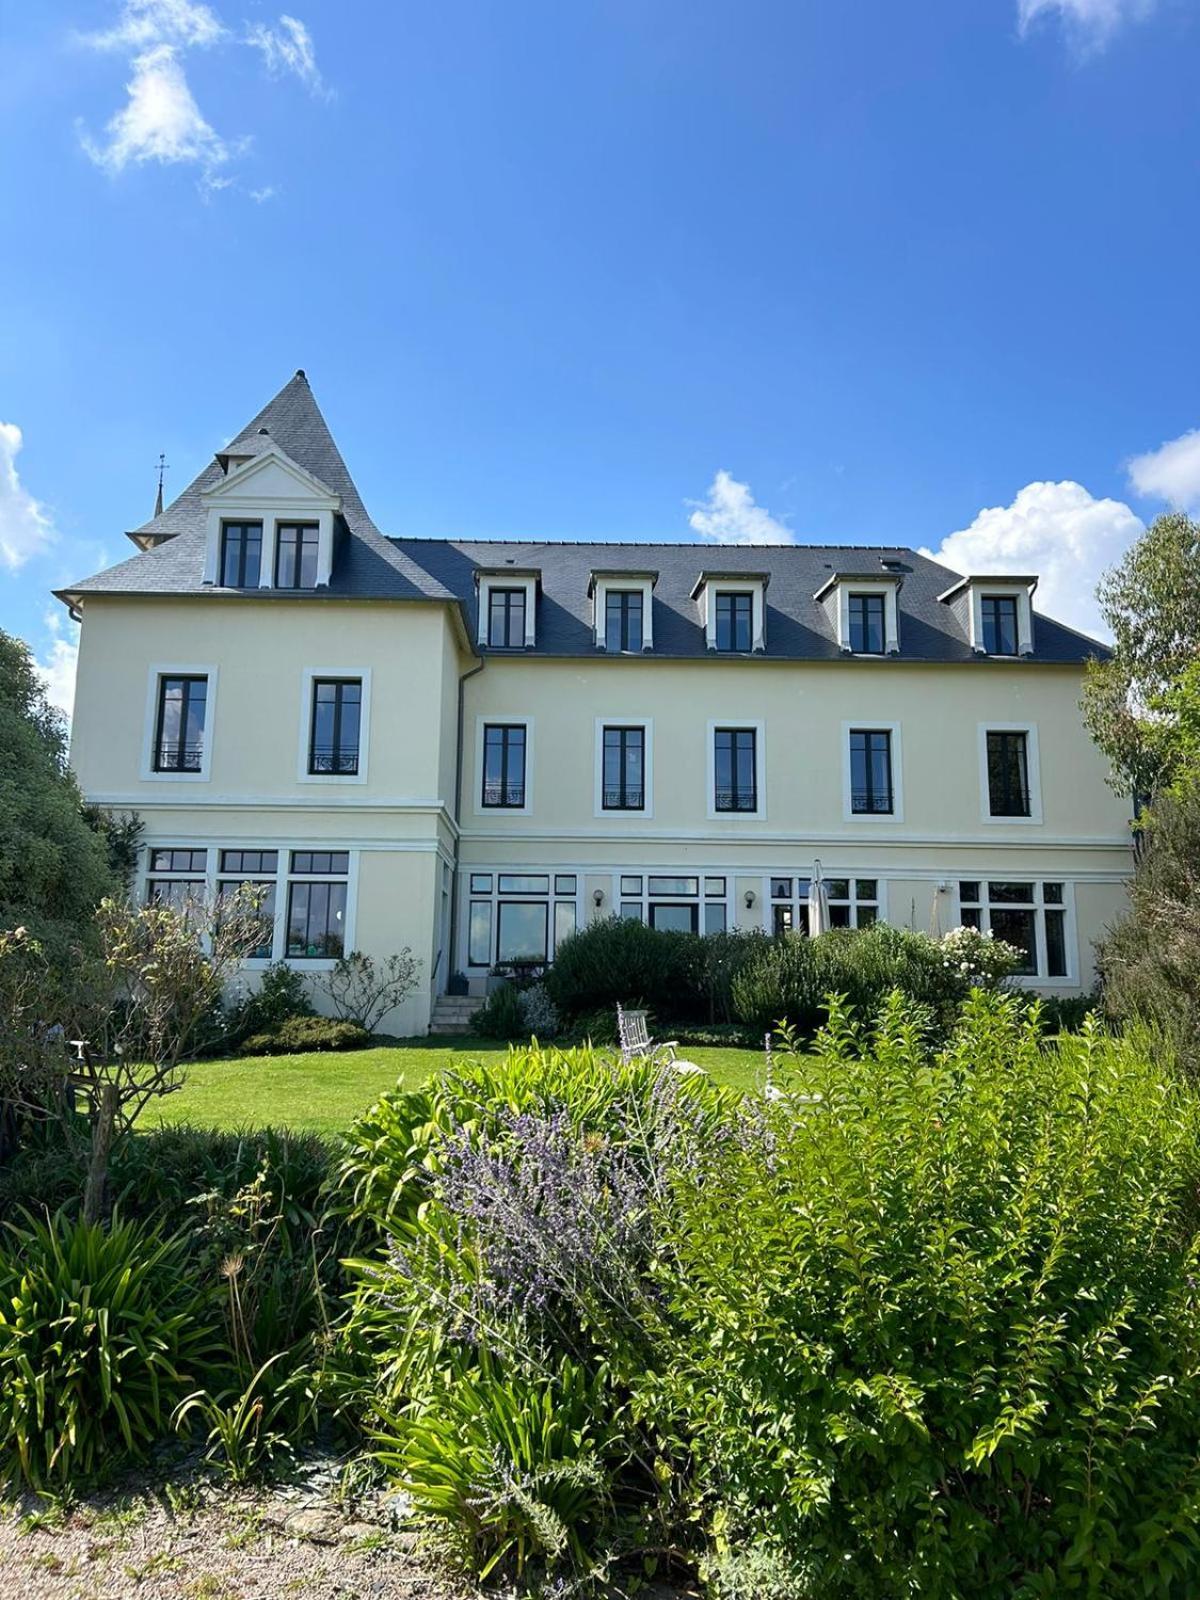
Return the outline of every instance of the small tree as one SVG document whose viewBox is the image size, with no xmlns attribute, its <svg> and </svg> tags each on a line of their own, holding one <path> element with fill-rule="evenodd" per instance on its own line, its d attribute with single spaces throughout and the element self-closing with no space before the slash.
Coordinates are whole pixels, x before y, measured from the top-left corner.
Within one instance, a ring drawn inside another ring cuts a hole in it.
<svg viewBox="0 0 1200 1600">
<path fill-rule="evenodd" d="M 139 907 L 105 898 L 96 915 L 99 955 L 79 953 L 68 985 L 23 931 L 0 938 L 0 997 L 15 1020 L 0 1051 L 0 1096 L 12 1116 L 57 1120 L 69 1142 L 83 1142 L 88 1154 L 83 1216 L 93 1222 L 103 1215 L 110 1160 L 115 1143 L 128 1135 L 149 1101 L 180 1087 L 178 1068 L 200 1042 L 212 1037 L 228 976 L 261 943 L 261 912 L 256 891 L 250 886 L 212 906 L 199 901 L 180 910 L 161 904 Z"/>
<path fill-rule="evenodd" d="M 417 987 L 420 963 L 407 946 L 401 951 L 380 962 L 364 952 L 355 951 L 338 959 L 330 972 L 313 977 L 314 985 L 327 995 L 339 1019 L 353 1022 L 371 1034 L 384 1016 L 402 1003 Z"/>
</svg>

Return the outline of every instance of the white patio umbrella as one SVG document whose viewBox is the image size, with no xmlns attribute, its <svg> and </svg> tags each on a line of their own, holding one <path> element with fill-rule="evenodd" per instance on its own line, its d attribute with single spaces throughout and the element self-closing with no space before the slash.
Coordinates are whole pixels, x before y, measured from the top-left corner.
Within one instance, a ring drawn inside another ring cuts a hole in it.
<svg viewBox="0 0 1200 1600">
<path fill-rule="evenodd" d="M 831 925 L 828 896 L 822 876 L 821 864 L 818 858 L 814 863 L 814 869 L 811 877 L 808 898 L 808 929 L 810 937 L 815 937 L 829 930 Z"/>
</svg>

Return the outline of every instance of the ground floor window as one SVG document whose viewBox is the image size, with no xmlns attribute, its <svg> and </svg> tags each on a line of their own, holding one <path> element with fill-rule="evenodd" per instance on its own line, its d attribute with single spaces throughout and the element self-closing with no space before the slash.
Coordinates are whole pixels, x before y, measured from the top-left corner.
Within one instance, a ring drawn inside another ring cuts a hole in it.
<svg viewBox="0 0 1200 1600">
<path fill-rule="evenodd" d="M 548 964 L 561 942 L 577 929 L 578 875 L 573 873 L 503 872 L 471 872 L 468 878 L 467 965 L 475 969 L 499 966 Z"/>
<path fill-rule="evenodd" d="M 726 877 L 709 875 L 621 874 L 619 881 L 619 915 L 639 920 L 658 930 L 708 933 L 725 932 L 728 922 Z"/>
<path fill-rule="evenodd" d="M 349 853 L 344 851 L 292 851 L 290 858 L 286 944 L 286 954 L 289 959 L 337 959 L 345 953 L 345 927 L 349 864 Z"/>
<path fill-rule="evenodd" d="M 1063 882 L 1038 882 L 1030 880 L 961 880 L 958 885 L 961 924 L 981 929 L 1016 947 L 1022 954 L 1021 976 L 1060 978 L 1068 977 L 1065 890 Z"/>
<path fill-rule="evenodd" d="M 873 878 L 844 877 L 824 879 L 831 927 L 864 928 L 879 920 L 878 880 Z M 770 880 L 771 931 L 777 936 L 795 932 L 806 934 L 810 932 L 808 907 L 811 879 L 807 877 L 774 876 Z"/>
</svg>

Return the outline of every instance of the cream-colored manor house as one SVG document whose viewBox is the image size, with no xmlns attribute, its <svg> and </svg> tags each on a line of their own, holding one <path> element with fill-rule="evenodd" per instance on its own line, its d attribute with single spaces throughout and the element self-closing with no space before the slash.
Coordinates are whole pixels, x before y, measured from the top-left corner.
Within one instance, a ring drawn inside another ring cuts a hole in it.
<svg viewBox="0 0 1200 1600">
<path fill-rule="evenodd" d="M 1034 577 L 960 576 L 905 548 L 460 541 L 385 537 L 371 521 L 301 371 L 171 504 L 131 535 L 139 554 L 60 593 L 83 622 L 71 758 L 89 802 L 140 813 L 146 826 L 140 892 L 169 901 L 249 880 L 265 886 L 271 929 L 252 968 L 282 958 L 310 972 L 351 948 L 384 955 L 408 945 L 423 963 L 421 991 L 384 1024 L 394 1033 L 420 1033 L 458 974 L 478 993 L 497 964 L 553 960 L 557 944 L 585 921 L 619 914 L 665 929 L 804 931 L 809 880 L 820 861 L 835 923 L 861 927 L 876 919 L 937 933 L 967 922 L 1023 948 L 1029 983 L 1048 992 L 1077 992 L 1093 982 L 1093 943 L 1121 907 L 1130 868 L 1128 807 L 1110 790 L 1077 708 L 1090 640 L 1033 610 Z"/>
</svg>

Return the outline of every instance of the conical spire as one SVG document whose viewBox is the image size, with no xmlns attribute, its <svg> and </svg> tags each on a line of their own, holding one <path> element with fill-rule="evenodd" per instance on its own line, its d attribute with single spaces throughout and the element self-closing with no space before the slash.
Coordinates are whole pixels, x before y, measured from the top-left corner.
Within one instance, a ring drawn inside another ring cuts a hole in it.
<svg viewBox="0 0 1200 1600">
<path fill-rule="evenodd" d="M 154 517 L 161 516 L 163 511 L 163 491 L 164 475 L 166 466 L 165 459 L 165 453 L 160 453 L 157 471 L 158 471 L 157 491 L 155 504 Z"/>
</svg>

